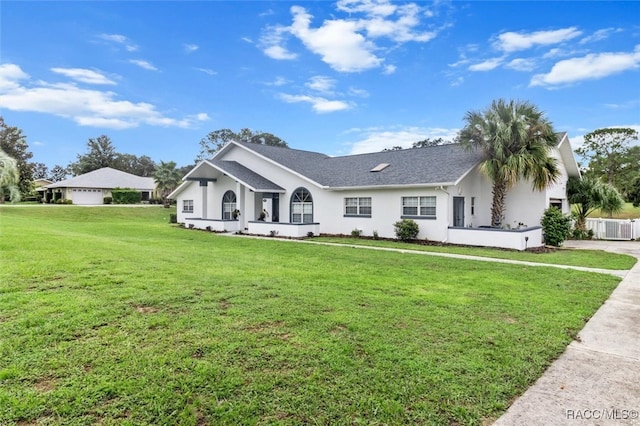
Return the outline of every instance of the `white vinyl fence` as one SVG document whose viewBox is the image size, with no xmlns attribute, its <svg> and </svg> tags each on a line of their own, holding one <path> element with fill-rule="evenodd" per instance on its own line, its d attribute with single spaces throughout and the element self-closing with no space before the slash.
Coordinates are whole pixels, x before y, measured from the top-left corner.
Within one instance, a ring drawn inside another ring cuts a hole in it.
<svg viewBox="0 0 640 426">
<path fill-rule="evenodd" d="M 613 240 L 634 240 L 640 238 L 640 219 L 606 219 L 598 218 L 596 219 L 587 219 L 586 224 L 587 230 L 592 230 L 596 239 Z"/>
</svg>

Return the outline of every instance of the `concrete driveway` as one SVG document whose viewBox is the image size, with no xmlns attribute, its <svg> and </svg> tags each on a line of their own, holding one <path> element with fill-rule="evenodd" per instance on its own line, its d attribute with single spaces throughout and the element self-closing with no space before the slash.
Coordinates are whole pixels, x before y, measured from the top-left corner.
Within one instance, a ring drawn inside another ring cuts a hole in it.
<svg viewBox="0 0 640 426">
<path fill-rule="evenodd" d="M 507 412 L 493 424 L 499 426 L 512 425 L 640 425 L 640 261 L 626 275 L 610 297 L 588 322 L 575 341 L 570 344 L 560 358 L 553 363 L 538 381 L 513 403 Z M 640 260 L 640 241 L 567 241 L 565 247 L 602 250 L 633 255 Z"/>
</svg>

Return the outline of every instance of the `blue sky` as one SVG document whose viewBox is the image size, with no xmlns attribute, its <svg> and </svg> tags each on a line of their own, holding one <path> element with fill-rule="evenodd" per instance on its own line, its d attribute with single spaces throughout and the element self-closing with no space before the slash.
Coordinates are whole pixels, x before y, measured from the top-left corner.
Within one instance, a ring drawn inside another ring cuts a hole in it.
<svg viewBox="0 0 640 426">
<path fill-rule="evenodd" d="M 287 141 L 290 147 L 340 155 L 375 151 L 398 145 L 407 147 L 426 137 L 452 138 L 463 125 L 466 111 L 484 109 L 496 98 L 530 100 L 546 113 L 558 131 L 567 131 L 576 147 L 584 134 L 599 128 L 617 126 L 640 128 L 640 2 L 469 1 L 403 2 L 376 0 L 304 1 L 215 1 L 41 2 L 4 0 L 0 4 L 0 113 L 8 124 L 23 128 L 35 161 L 65 166 L 86 150 L 87 139 L 108 134 L 118 152 L 149 156 L 156 161 L 176 161 L 180 166 L 192 163 L 199 151 L 199 141 L 211 131 L 227 127 L 235 131 L 246 127 L 272 133 Z"/>
</svg>

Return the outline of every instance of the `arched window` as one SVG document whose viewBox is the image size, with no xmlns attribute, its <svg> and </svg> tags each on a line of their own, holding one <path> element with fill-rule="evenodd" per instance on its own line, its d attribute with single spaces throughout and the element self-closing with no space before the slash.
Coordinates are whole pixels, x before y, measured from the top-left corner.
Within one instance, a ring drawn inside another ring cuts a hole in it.
<svg viewBox="0 0 640 426">
<path fill-rule="evenodd" d="M 298 188 L 293 193 L 291 199 L 291 223 L 313 223 L 313 201 L 310 192 L 305 188 Z"/>
<path fill-rule="evenodd" d="M 236 195 L 233 191 L 229 190 L 224 193 L 222 201 L 222 220 L 233 220 L 233 211 L 236 210 Z"/>
</svg>

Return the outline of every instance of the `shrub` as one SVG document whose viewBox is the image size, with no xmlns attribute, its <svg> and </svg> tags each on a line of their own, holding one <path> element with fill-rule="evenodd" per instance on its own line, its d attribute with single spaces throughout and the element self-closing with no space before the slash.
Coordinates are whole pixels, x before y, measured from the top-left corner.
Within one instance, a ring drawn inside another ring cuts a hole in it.
<svg viewBox="0 0 640 426">
<path fill-rule="evenodd" d="M 571 219 L 569 216 L 565 215 L 556 207 L 549 207 L 544 213 L 541 222 L 545 244 L 553 246 L 560 246 L 570 234 L 571 226 Z"/>
<path fill-rule="evenodd" d="M 374 240 L 375 240 L 379 239 L 379 235 L 377 230 L 374 230 L 373 232 L 373 236 Z"/>
<path fill-rule="evenodd" d="M 356 238 L 360 237 L 360 236 L 362 232 L 363 231 L 356 228 L 351 231 L 351 236 Z"/>
<path fill-rule="evenodd" d="M 394 225 L 395 233 L 398 239 L 405 241 L 415 240 L 419 232 L 419 226 L 414 220 L 410 219 L 405 219 L 395 222 Z"/>
<path fill-rule="evenodd" d="M 103 199 L 103 203 L 106 204 L 112 204 L 113 198 L 111 197 L 104 197 Z"/>
<path fill-rule="evenodd" d="M 177 223 L 177 214 L 173 213 L 172 212 L 169 216 L 169 223 Z"/>
<path fill-rule="evenodd" d="M 310 238 L 314 237 L 314 233 L 310 231 L 307 233 L 307 237 Z"/>
<path fill-rule="evenodd" d="M 62 199 L 62 204 L 64 204 L 71 205 L 72 204 L 72 200 L 70 199 L 64 199 L 63 201 Z"/>
<path fill-rule="evenodd" d="M 136 204 L 141 202 L 141 192 L 128 188 L 116 188 L 111 191 L 112 193 L 112 200 L 114 204 Z"/>
</svg>

